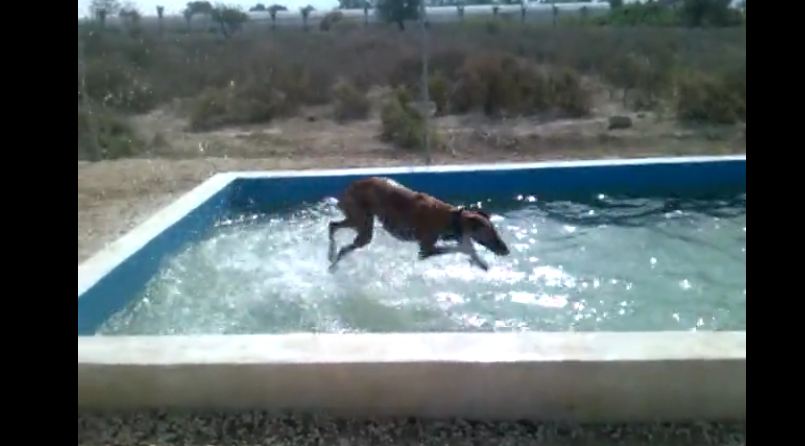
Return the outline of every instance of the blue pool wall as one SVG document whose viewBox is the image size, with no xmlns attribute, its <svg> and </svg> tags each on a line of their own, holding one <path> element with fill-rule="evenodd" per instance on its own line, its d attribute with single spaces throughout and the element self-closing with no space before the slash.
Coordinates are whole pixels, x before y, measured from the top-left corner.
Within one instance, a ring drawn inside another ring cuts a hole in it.
<svg viewBox="0 0 805 446">
<path fill-rule="evenodd" d="M 639 196 L 670 196 L 691 197 L 745 192 L 745 159 L 727 159 L 721 161 L 615 165 L 596 165 L 588 166 L 560 165 L 545 167 L 450 171 L 444 172 L 394 172 L 383 175 L 414 189 L 440 197 L 469 197 L 484 198 L 509 196 L 513 194 L 535 194 L 541 199 L 584 199 L 600 193 Z M 239 178 L 232 183 L 231 209 L 238 211 L 258 211 L 275 210 L 304 203 L 315 202 L 327 197 L 338 197 L 349 183 L 367 175 L 360 173 L 343 175 L 318 175 L 272 178 Z"/>
<path fill-rule="evenodd" d="M 215 194 L 202 204 L 188 213 L 174 224 L 149 241 L 144 246 L 113 269 L 78 297 L 78 335 L 92 335 L 106 319 L 122 308 L 142 290 L 147 282 L 157 273 L 164 259 L 172 253 L 176 252 L 185 244 L 203 237 L 215 221 L 228 210 L 231 189 L 226 187 Z"/>
<path fill-rule="evenodd" d="M 79 297 L 78 314 L 78 335 L 92 335 L 104 321 L 138 295 L 147 283 L 158 271 L 163 261 L 186 244 L 202 237 L 211 229 L 216 221 L 228 212 L 274 210 L 339 195 L 350 182 L 371 175 L 388 176 L 412 188 L 442 197 L 479 195 L 483 197 L 517 194 L 534 194 L 543 199 L 581 197 L 602 193 L 642 196 L 688 196 L 746 192 L 746 159 L 729 157 L 721 160 L 665 162 L 647 160 L 643 163 L 578 165 L 557 163 L 523 167 L 507 166 L 489 169 L 431 169 L 424 171 L 397 168 L 333 172 L 307 172 L 283 176 L 279 174 L 245 175 L 234 180 L 124 260 Z"/>
</svg>

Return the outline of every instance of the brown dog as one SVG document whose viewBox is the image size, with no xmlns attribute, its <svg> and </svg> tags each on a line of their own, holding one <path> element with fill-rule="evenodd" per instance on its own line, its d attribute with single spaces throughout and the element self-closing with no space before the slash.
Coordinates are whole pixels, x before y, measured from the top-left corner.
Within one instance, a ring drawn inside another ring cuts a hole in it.
<svg viewBox="0 0 805 446">
<path fill-rule="evenodd" d="M 329 249 L 330 271 L 334 270 L 337 263 L 349 253 L 370 243 L 373 235 L 374 217 L 378 217 L 384 229 L 397 239 L 405 241 L 417 241 L 419 245 L 419 258 L 423 259 L 436 255 L 451 253 L 464 253 L 470 256 L 470 262 L 487 271 L 488 267 L 474 249 L 473 240 L 498 255 L 509 255 L 509 250 L 485 212 L 454 207 L 431 196 L 411 190 L 390 179 L 373 177 L 353 182 L 346 190 L 338 204 L 346 219 L 329 223 Z M 353 242 L 337 251 L 334 238 L 335 231 L 344 228 L 352 228 L 358 232 Z M 454 246 L 437 246 L 438 240 L 454 240 L 459 243 Z"/>
</svg>

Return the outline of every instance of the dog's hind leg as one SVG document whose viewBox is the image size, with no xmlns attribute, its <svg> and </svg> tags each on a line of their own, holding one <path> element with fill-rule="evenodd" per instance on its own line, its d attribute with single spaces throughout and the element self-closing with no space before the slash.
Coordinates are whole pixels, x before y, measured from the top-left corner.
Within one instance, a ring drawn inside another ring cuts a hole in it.
<svg viewBox="0 0 805 446">
<path fill-rule="evenodd" d="M 373 236 L 374 222 L 374 217 L 370 214 L 363 217 L 360 226 L 356 228 L 358 233 L 354 240 L 351 244 L 340 249 L 329 267 L 330 272 L 334 271 L 336 264 L 345 256 L 351 252 L 368 244 L 371 242 Z"/>
</svg>

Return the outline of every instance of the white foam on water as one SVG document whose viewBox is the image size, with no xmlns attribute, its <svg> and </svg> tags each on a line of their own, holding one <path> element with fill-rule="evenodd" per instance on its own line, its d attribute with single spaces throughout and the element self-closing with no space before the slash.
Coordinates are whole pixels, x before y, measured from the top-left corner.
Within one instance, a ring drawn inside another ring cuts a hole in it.
<svg viewBox="0 0 805 446">
<path fill-rule="evenodd" d="M 234 215 L 221 220 L 207 238 L 189 245 L 168 260 L 139 297 L 103 325 L 98 334 L 176 334 L 326 332 L 573 330 L 712 330 L 745 328 L 745 200 L 737 206 L 712 204 L 719 212 L 709 212 L 708 203 L 695 205 L 644 199 L 619 200 L 603 194 L 589 204 L 522 199 L 527 193 L 504 202 L 486 199 L 482 200 L 512 251 L 509 257 L 496 257 L 479 246 L 479 251 L 491 266 L 487 272 L 471 265 L 467 257 L 457 253 L 418 261 L 416 244 L 397 241 L 377 226 L 372 244 L 345 257 L 333 274 L 327 269 L 327 222 L 343 218 L 332 200 L 277 215 Z M 337 234 L 339 247 L 349 243 L 356 233 L 344 229 Z"/>
</svg>

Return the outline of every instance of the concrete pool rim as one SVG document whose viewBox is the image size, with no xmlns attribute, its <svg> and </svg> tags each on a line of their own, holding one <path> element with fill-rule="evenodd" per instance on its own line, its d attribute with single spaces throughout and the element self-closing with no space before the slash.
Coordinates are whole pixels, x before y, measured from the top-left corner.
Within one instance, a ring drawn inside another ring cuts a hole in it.
<svg viewBox="0 0 805 446">
<path fill-rule="evenodd" d="M 387 414 L 492 418 L 529 418 L 592 421 L 628 421 L 666 419 L 743 419 L 745 415 L 745 386 L 746 332 L 733 332 L 569 333 L 432 333 L 339 335 L 306 333 L 278 335 L 216 336 L 142 336 L 120 337 L 79 336 L 79 407 L 93 408 L 188 407 L 218 408 L 321 409 L 352 414 Z M 260 172 L 232 172 L 216 174 L 79 266 L 79 298 L 102 278 L 154 238 L 237 179 L 421 173 L 676 163 L 745 162 L 745 155 L 530 163 Z"/>
</svg>

